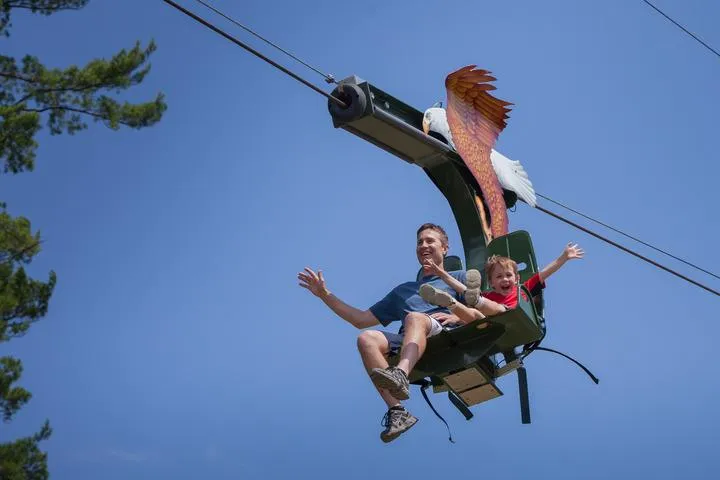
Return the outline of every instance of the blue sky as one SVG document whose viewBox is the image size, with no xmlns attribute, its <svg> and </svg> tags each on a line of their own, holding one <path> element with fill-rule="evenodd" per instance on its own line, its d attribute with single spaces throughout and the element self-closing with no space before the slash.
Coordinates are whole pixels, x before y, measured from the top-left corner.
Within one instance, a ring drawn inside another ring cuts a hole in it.
<svg viewBox="0 0 720 480">
<path fill-rule="evenodd" d="M 413 238 L 418 225 L 430 220 L 448 227 L 452 254 L 463 251 L 450 208 L 422 171 L 341 130 L 334 130 L 323 98 L 159 1 L 92 1 L 85 10 L 45 17 L 16 14 L 11 39 L 3 40 L 7 54 L 33 53 L 52 66 L 77 65 L 154 38 L 158 46 L 147 81 L 127 97 L 139 101 L 164 91 L 170 108 L 162 122 L 150 130 L 111 132 L 99 123 L 73 137 L 40 135 L 36 172 L 0 178 L 2 197 L 13 214 L 28 216 L 46 241 L 30 271 L 41 278 L 54 268 L 59 280 L 48 316 L 23 338 L 3 345 L 0 354 L 18 355 L 26 365 L 22 384 L 35 395 L 13 423 L 2 426 L 0 441 L 34 432 L 49 417 L 55 433 L 46 444 L 53 479 L 335 478 L 480 476 L 576 478 L 688 477 L 713 472 L 718 425 L 717 298 L 522 204 L 510 216 L 510 228 L 530 230 L 541 265 L 555 258 L 568 240 L 581 243 L 587 258 L 568 265 L 550 280 L 546 294 L 549 333 L 545 344 L 576 356 L 601 379 L 597 386 L 564 359 L 540 351 L 527 359 L 533 424 L 521 425 L 515 375 L 498 381 L 505 396 L 474 408 L 475 418 L 467 423 L 441 394 L 432 398 L 453 429 L 454 445 L 416 390 L 407 405 L 421 422 L 391 445 L 378 440 L 384 406 L 364 374 L 355 347 L 357 332 L 297 285 L 296 275 L 305 265 L 323 269 L 331 291 L 349 303 L 364 309 L 417 272 Z M 444 76 L 463 65 L 476 64 L 495 73 L 498 97 L 516 104 L 496 149 L 523 163 L 538 191 L 718 272 L 720 263 L 711 246 L 720 233 L 716 207 L 719 60 L 640 1 L 367 1 L 362 3 L 217 0 L 214 4 L 339 79 L 354 73 L 421 110 L 444 97 Z M 716 48 L 720 43 L 717 1 L 655 2 Z M 330 90 L 321 79 L 263 47 L 259 42 L 187 0 L 183 3 Z M 667 264 L 718 289 L 719 283 L 668 260 Z"/>
</svg>

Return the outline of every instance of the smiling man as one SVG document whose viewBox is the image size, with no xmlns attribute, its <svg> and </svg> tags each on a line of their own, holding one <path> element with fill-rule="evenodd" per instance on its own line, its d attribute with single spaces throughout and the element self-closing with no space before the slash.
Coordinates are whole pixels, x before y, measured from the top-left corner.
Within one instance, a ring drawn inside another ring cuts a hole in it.
<svg viewBox="0 0 720 480">
<path fill-rule="evenodd" d="M 392 441 L 415 424 L 418 420 L 402 406 L 401 400 L 409 398 L 409 388 L 408 375 L 424 353 L 428 338 L 441 332 L 443 326 L 458 323 L 458 318 L 446 308 L 430 304 L 419 295 L 420 285 L 429 284 L 459 300 L 459 295 L 438 276 L 430 273 L 429 259 L 436 265 L 442 265 L 449 248 L 447 235 L 443 228 L 427 222 L 417 230 L 416 256 L 424 269 L 421 280 L 406 282 L 395 287 L 382 299 L 366 310 L 360 310 L 345 303 L 328 290 L 321 271 L 315 272 L 307 267 L 298 276 L 301 285 L 323 301 L 334 313 L 357 328 L 362 329 L 379 325 L 387 326 L 395 320 L 402 323 L 398 334 L 375 330 L 366 330 L 358 336 L 358 347 L 364 366 L 388 408 L 383 421 L 385 428 L 379 436 L 386 443 Z M 462 283 L 466 283 L 465 271 L 447 272 Z M 387 356 L 400 354 L 397 366 L 389 367 Z"/>
</svg>

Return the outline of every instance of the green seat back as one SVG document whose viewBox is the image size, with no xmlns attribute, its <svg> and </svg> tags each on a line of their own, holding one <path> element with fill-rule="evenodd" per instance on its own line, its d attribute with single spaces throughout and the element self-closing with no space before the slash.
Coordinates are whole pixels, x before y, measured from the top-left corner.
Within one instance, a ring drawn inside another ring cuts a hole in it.
<svg viewBox="0 0 720 480">
<path fill-rule="evenodd" d="M 518 264 L 520 283 L 524 282 L 539 271 L 531 239 L 529 233 L 523 230 L 519 230 L 497 238 L 490 242 L 487 248 L 488 258 L 493 255 L 499 255 L 508 257 L 514 260 Z M 537 312 L 542 315 L 543 305 L 542 295 L 538 297 L 536 303 Z M 483 270 L 483 290 L 489 290 L 490 286 L 487 276 Z"/>
<path fill-rule="evenodd" d="M 494 239 L 488 246 L 487 251 L 488 258 L 493 255 L 499 255 L 511 258 L 518 264 L 521 281 L 522 283 L 539 271 L 537 264 L 533 247 L 530 237 L 527 231 L 519 230 Z M 487 277 L 485 278 L 485 284 L 488 289 Z"/>
</svg>

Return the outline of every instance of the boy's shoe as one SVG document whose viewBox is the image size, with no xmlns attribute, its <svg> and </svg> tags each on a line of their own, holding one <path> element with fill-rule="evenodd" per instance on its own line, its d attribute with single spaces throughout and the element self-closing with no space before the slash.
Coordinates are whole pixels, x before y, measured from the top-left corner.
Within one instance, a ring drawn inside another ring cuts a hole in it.
<svg viewBox="0 0 720 480">
<path fill-rule="evenodd" d="M 427 302 L 431 304 L 447 308 L 456 302 L 455 298 L 452 295 L 429 284 L 422 284 L 419 290 L 420 296 Z"/>
<path fill-rule="evenodd" d="M 479 271 L 474 269 L 472 269 L 467 271 L 466 276 L 466 284 L 467 288 L 464 294 L 465 302 L 468 306 L 472 307 L 476 306 L 480 298 L 481 294 L 482 277 Z"/>
<path fill-rule="evenodd" d="M 417 421 L 419 420 L 402 407 L 391 407 L 386 413 L 382 421 L 382 425 L 387 428 L 381 432 L 380 437 L 383 442 L 388 443 L 392 441 L 413 426 Z"/>
<path fill-rule="evenodd" d="M 377 388 L 388 390 L 393 397 L 399 400 L 405 400 L 409 398 L 409 383 L 408 378 L 404 371 L 396 367 L 390 367 L 386 369 L 374 368 L 370 373 L 370 378 Z"/>
<path fill-rule="evenodd" d="M 482 280 L 481 273 L 475 269 L 471 269 L 466 272 L 466 286 L 470 289 L 479 289 L 482 284 Z"/>
</svg>

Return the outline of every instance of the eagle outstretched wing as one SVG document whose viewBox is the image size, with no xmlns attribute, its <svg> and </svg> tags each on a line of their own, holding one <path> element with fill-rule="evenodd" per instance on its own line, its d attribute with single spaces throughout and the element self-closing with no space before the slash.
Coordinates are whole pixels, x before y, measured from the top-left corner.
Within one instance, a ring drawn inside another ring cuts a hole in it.
<svg viewBox="0 0 720 480">
<path fill-rule="evenodd" d="M 491 160 L 491 152 L 501 131 L 505 128 L 511 103 L 495 98 L 487 92 L 496 88 L 489 82 L 496 80 L 487 70 L 476 69 L 475 64 L 462 68 L 448 75 L 445 82 L 447 93 L 447 119 L 457 151 L 479 184 L 485 201 L 489 209 L 491 218 L 490 227 L 493 238 L 506 234 L 508 229 L 507 209 L 503 196 L 503 190 L 493 168 Z"/>
</svg>

